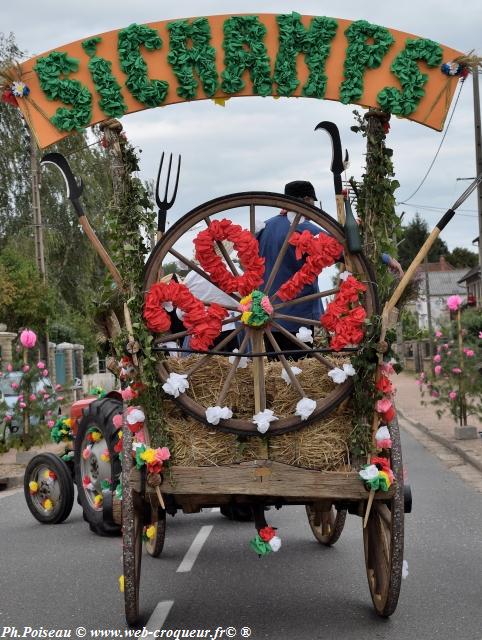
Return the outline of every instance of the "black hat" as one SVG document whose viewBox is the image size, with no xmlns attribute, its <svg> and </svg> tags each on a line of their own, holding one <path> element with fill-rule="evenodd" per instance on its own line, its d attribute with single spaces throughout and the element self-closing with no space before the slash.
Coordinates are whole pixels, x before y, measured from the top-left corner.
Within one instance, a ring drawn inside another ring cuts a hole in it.
<svg viewBox="0 0 482 640">
<path fill-rule="evenodd" d="M 292 196 L 297 198 L 301 198 L 308 197 L 313 198 L 316 202 L 317 198 L 312 182 L 307 181 L 300 180 L 287 183 L 284 190 L 285 195 Z"/>
</svg>

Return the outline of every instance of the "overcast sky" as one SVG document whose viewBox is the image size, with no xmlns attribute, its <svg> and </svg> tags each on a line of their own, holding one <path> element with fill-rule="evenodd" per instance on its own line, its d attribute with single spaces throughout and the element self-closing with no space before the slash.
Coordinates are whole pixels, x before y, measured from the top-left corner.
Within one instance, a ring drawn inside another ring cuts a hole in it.
<svg viewBox="0 0 482 640">
<path fill-rule="evenodd" d="M 364 140 L 350 131 L 353 107 L 331 102 L 306 99 L 239 98 L 230 100 L 224 109 L 208 100 L 140 112 L 123 118 L 122 122 L 131 142 L 141 150 L 142 178 L 155 178 L 160 155 L 163 150 L 182 154 L 183 164 L 178 197 L 170 215 L 170 222 L 197 205 L 219 195 L 250 190 L 282 191 L 285 182 L 296 179 L 307 179 L 312 181 L 325 210 L 336 215 L 330 166 L 331 150 L 327 135 L 312 130 L 320 120 L 332 120 L 339 125 L 343 145 L 349 149 L 351 164 L 346 177 L 361 178 L 364 164 Z M 479 0 L 467 0 L 463 3 L 407 0 L 403 3 L 380 1 L 335 2 L 244 0 L 177 0 L 173 2 L 89 0 L 74 3 L 67 0 L 16 0 L 0 4 L 0 29 L 5 33 L 13 32 L 20 48 L 33 55 L 87 36 L 124 27 L 133 22 L 141 23 L 175 18 L 234 13 L 287 13 L 294 10 L 300 13 L 350 19 L 361 19 L 431 39 L 465 52 L 475 49 L 481 55 L 482 9 Z M 406 211 L 408 220 L 418 210 L 432 227 L 468 184 L 456 179 L 475 176 L 475 162 L 472 77 L 464 86 L 441 152 L 426 182 L 408 204 L 396 207 L 399 212 Z M 394 150 L 395 172 L 401 186 L 396 195 L 399 203 L 409 197 L 418 186 L 434 156 L 443 134 L 414 123 L 393 118 L 388 143 Z M 476 251 L 471 241 L 479 234 L 474 194 L 464 205 L 442 237 L 451 249 L 459 245 Z"/>
</svg>

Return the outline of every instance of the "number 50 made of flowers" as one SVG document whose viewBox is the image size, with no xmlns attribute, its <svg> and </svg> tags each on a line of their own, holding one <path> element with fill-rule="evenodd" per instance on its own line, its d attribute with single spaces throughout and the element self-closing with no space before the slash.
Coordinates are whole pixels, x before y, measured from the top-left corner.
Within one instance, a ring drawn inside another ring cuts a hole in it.
<svg viewBox="0 0 482 640">
<path fill-rule="evenodd" d="M 199 99 L 212 99 L 223 102 L 233 96 L 302 96 L 371 106 L 415 121 L 438 130 L 442 129 L 458 79 L 443 72 L 441 64 L 457 59 L 462 53 L 429 40 L 360 20 L 351 21 L 323 16 L 304 16 L 292 14 L 278 14 L 214 16 L 136 24 L 65 45 L 26 61 L 20 66 L 21 74 L 14 78 L 27 84 L 29 93 L 17 100 L 42 149 L 74 131 L 107 119 L 148 108 Z"/>
</svg>

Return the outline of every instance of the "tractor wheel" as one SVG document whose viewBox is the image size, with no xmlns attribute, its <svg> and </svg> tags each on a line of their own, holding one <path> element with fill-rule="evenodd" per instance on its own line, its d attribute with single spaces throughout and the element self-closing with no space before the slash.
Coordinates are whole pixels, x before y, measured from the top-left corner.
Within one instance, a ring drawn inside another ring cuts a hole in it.
<svg viewBox="0 0 482 640">
<path fill-rule="evenodd" d="M 117 434 L 118 430 L 113 423 L 114 416 L 122 413 L 122 403 L 118 400 L 111 398 L 103 398 L 93 402 L 88 406 L 79 426 L 75 440 L 74 453 L 75 478 L 78 492 L 78 502 L 82 506 L 84 519 L 88 522 L 92 532 L 102 536 L 120 535 L 120 526 L 104 521 L 102 503 L 104 490 L 115 490 L 120 477 L 121 467 L 119 456 L 114 449 L 118 439 Z"/>
<path fill-rule="evenodd" d="M 71 474 L 65 462 L 56 455 L 49 453 L 36 455 L 27 465 L 24 478 L 24 494 L 28 508 L 34 517 L 43 524 L 58 524 L 62 522 L 69 516 L 72 509 L 74 496 L 74 488 Z"/>
</svg>

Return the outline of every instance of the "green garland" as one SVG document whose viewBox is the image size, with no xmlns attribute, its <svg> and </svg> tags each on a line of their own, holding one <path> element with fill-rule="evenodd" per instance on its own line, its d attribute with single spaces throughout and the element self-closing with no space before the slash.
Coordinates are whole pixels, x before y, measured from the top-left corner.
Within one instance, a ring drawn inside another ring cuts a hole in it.
<svg viewBox="0 0 482 640">
<path fill-rule="evenodd" d="M 303 95 L 308 97 L 323 98 L 325 94 L 327 82 L 327 77 L 325 73 L 325 66 L 331 47 L 331 43 L 336 34 L 338 23 L 335 19 L 324 17 L 316 17 L 312 19 L 310 27 L 306 29 L 302 24 L 300 14 L 294 12 L 290 14 L 285 14 L 277 16 L 279 31 L 279 49 L 275 64 L 274 81 L 278 84 L 277 94 L 283 96 L 291 96 L 299 85 L 297 75 L 296 62 L 297 54 L 301 53 L 305 54 L 305 61 L 310 73 L 308 80 L 302 91 Z"/>
<path fill-rule="evenodd" d="M 345 104 L 355 102 L 362 97 L 364 90 L 364 74 L 366 69 L 374 69 L 379 67 L 384 57 L 395 40 L 389 30 L 384 27 L 368 23 L 366 20 L 355 21 L 346 29 L 345 34 L 348 40 L 348 45 L 344 67 L 344 79 L 340 88 L 340 101 Z M 366 44 L 369 38 L 374 40 L 374 44 Z"/>
<path fill-rule="evenodd" d="M 249 70 L 254 93 L 263 96 L 271 95 L 272 85 L 270 61 L 264 41 L 267 29 L 257 16 L 242 16 L 228 18 L 224 23 L 224 41 L 223 46 L 225 53 L 224 63 L 225 68 L 222 74 L 222 90 L 231 94 L 239 92 L 246 86 L 242 77 L 245 70 Z M 248 51 L 244 46 L 248 45 Z"/>
<path fill-rule="evenodd" d="M 396 75 L 402 86 L 403 92 L 393 87 L 387 87 L 378 93 L 377 100 L 383 110 L 397 115 L 408 116 L 416 110 L 420 101 L 425 94 L 424 87 L 428 79 L 427 74 L 421 73 L 416 62 L 420 60 L 425 61 L 429 67 L 436 67 L 441 64 L 443 57 L 443 51 L 439 43 L 426 39 L 407 39 L 405 49 L 395 58 L 390 67 L 392 72 Z"/>
<path fill-rule="evenodd" d="M 78 70 L 79 60 L 68 56 L 65 52 L 54 51 L 44 57 L 38 58 L 34 69 L 38 76 L 40 85 L 49 100 L 58 100 L 67 105 L 72 105 L 71 109 L 61 107 L 57 109 L 55 115 L 49 119 L 58 130 L 63 131 L 81 130 L 89 124 L 92 116 L 92 95 L 86 86 L 77 80 L 73 80 L 66 78 L 70 73 Z"/>
<path fill-rule="evenodd" d="M 162 41 L 157 31 L 145 25 L 134 24 L 118 32 L 118 51 L 121 68 L 127 76 L 126 86 L 134 97 L 147 107 L 157 107 L 165 101 L 169 86 L 165 80 L 148 80 L 148 67 L 140 52 L 140 46 L 143 45 L 149 51 L 153 51 L 162 47 Z"/>
<path fill-rule="evenodd" d="M 181 97 L 189 100 L 196 97 L 198 85 L 192 69 L 196 68 L 200 77 L 205 95 L 212 98 L 218 87 L 218 75 L 216 67 L 216 49 L 209 44 L 211 40 L 211 32 L 209 23 L 206 18 L 197 18 L 192 21 L 182 20 L 170 23 L 166 26 L 170 35 L 170 49 L 167 59 L 180 83 L 176 93 Z M 186 46 L 190 39 L 192 47 Z"/>
<path fill-rule="evenodd" d="M 90 59 L 88 66 L 95 87 L 101 98 L 99 106 L 106 115 L 110 117 L 120 117 L 128 111 L 121 92 L 121 87 L 112 73 L 112 63 L 109 61 L 96 55 L 97 44 L 102 41 L 100 37 L 93 37 L 82 42 L 82 46 Z"/>
</svg>

